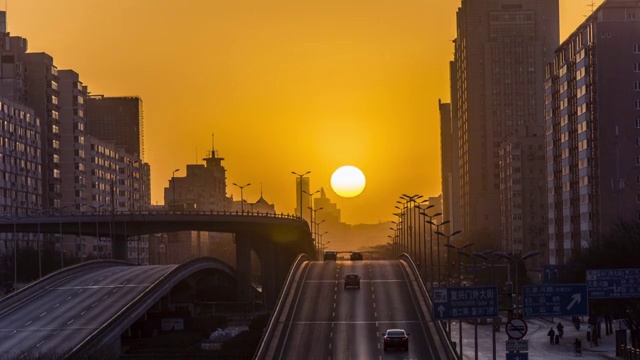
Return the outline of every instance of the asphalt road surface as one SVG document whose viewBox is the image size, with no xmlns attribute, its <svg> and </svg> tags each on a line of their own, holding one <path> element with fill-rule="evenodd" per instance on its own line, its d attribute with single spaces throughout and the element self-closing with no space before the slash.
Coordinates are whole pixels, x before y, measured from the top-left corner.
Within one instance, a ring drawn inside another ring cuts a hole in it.
<svg viewBox="0 0 640 360">
<path fill-rule="evenodd" d="M 434 359 L 424 319 L 420 314 L 414 292 L 407 282 L 399 261 L 326 261 L 310 263 L 308 270 L 302 277 L 303 283 L 285 330 L 277 359 Z M 409 352 L 396 350 L 384 352 L 382 335 L 387 328 L 404 328 L 409 334 Z M 352 288 L 344 289 L 344 276 L 350 273 L 355 273 L 361 276 L 361 289 Z"/>
<path fill-rule="evenodd" d="M 118 266 L 70 276 L 60 283 L 45 290 L 34 298 L 11 310 L 0 309 L 0 359 L 28 359 L 47 354 L 65 354 L 74 348 L 163 275 L 173 269 L 176 265 L 166 265 L 162 266 Z"/>
</svg>

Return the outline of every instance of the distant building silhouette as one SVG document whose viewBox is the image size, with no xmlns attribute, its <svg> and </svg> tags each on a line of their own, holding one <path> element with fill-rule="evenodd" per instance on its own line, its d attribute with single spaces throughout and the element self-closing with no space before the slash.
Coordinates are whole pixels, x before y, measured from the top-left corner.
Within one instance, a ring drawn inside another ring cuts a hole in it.
<svg viewBox="0 0 640 360">
<path fill-rule="evenodd" d="M 309 193 L 310 193 L 310 178 L 307 176 L 299 177 L 301 176 L 296 176 L 296 201 L 295 214 L 304 218 L 308 221 L 310 221 L 310 214 L 307 208 L 311 206 Z"/>
<path fill-rule="evenodd" d="M 549 264 L 563 264 L 579 251 L 589 246 L 619 220 L 640 220 L 640 88 L 640 8 L 637 1 L 607 0 L 576 29 L 558 48 L 553 59 L 547 66 L 547 77 L 544 85 L 545 95 L 547 186 L 549 217 Z"/>
<path fill-rule="evenodd" d="M 222 164 L 223 158 L 218 156 L 213 148 L 204 159 L 205 164 L 187 164 L 185 176 L 177 176 L 169 180 L 169 186 L 164 189 L 164 203 L 166 208 L 176 211 L 232 211 L 234 201 L 226 196 L 226 169 Z M 215 243 L 220 243 L 232 249 L 231 234 L 212 233 L 196 231 L 168 233 L 168 255 L 167 262 L 172 263 L 180 263 L 193 258 L 210 254 Z M 228 260 L 235 264 L 235 258 L 231 257 Z"/>
</svg>

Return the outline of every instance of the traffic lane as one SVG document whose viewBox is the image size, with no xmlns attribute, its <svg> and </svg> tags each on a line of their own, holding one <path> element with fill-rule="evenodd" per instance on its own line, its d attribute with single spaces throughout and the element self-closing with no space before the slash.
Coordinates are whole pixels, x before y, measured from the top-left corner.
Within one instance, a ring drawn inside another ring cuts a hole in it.
<svg viewBox="0 0 640 360">
<path fill-rule="evenodd" d="M 20 343 L 11 347 L 14 351 L 46 353 L 72 348 L 75 344 L 69 341 L 70 335 L 79 342 L 94 331 L 98 327 L 116 313 L 134 297 L 149 286 L 142 287 L 129 296 L 118 297 L 120 301 L 101 307 L 95 306 L 102 303 L 98 297 L 108 299 L 108 292 L 114 292 L 120 289 L 119 285 L 141 278 L 145 280 L 158 278 L 170 269 L 144 269 L 140 267 L 121 267 L 116 269 L 110 269 L 72 279 L 53 288 L 47 297 L 49 311 L 43 311 L 33 320 L 26 321 L 24 326 L 17 332 L 22 336 L 17 336 L 9 341 L 3 342 L 2 347 L 11 346 L 17 341 Z M 16 315 L 34 318 L 32 308 L 40 305 L 38 301 L 33 304 L 29 304 L 24 311 Z M 91 323 L 81 324 L 76 320 L 89 319 Z M 46 297 L 40 297 L 41 302 Z"/>
<path fill-rule="evenodd" d="M 283 333 L 281 352 L 277 359 L 328 359 L 330 352 L 330 345 L 327 339 L 331 338 L 332 319 L 335 314 L 334 304 L 338 287 L 336 276 L 338 272 L 338 264 L 332 260 L 323 262 L 309 262 L 308 269 L 301 278 L 302 284 L 300 290 L 295 296 L 291 311 L 293 313 L 287 318 Z"/>
<path fill-rule="evenodd" d="M 0 342 L 0 351 L 22 352 L 31 347 L 38 347 L 41 336 L 47 336 L 47 329 L 56 329 L 61 326 L 56 323 L 65 313 L 60 306 L 73 298 L 73 291 L 69 290 L 61 292 L 53 288 L 49 288 L 36 297 L 26 302 L 20 307 L 0 317 L 0 330 L 3 336 Z M 123 267 L 102 269 L 94 273 L 80 273 L 66 279 L 55 286 L 76 286 L 84 284 L 87 279 L 94 277 L 106 277 L 114 273 L 121 271 Z"/>
<path fill-rule="evenodd" d="M 396 328 L 405 329 L 409 334 L 409 352 L 392 351 L 382 352 L 384 359 L 427 359 L 436 358 L 432 350 L 433 346 L 427 335 L 423 317 L 419 313 L 418 302 L 403 271 L 399 261 L 380 261 L 381 265 L 373 267 L 374 280 L 372 280 L 373 290 L 376 300 L 377 316 L 379 327 L 379 340 L 381 345 L 383 341 L 382 336 L 387 329 Z"/>
<path fill-rule="evenodd" d="M 171 266 L 166 268 L 158 267 L 135 267 L 109 277 L 109 281 L 97 286 L 89 287 L 85 293 L 95 293 L 92 297 L 85 299 L 78 298 L 74 304 L 68 304 L 71 308 L 59 333 L 47 340 L 46 344 L 51 348 L 55 349 L 65 346 L 70 349 L 76 346 L 69 346 L 68 336 L 79 339 L 77 345 L 114 316 L 133 300 L 145 291 L 156 281 L 170 270 Z"/>
<path fill-rule="evenodd" d="M 379 357 L 379 346 L 376 321 L 375 299 L 373 295 L 371 282 L 372 266 L 370 262 L 358 261 L 346 261 L 341 263 L 338 270 L 341 280 L 347 274 L 355 273 L 361 277 L 360 289 L 352 288 L 345 289 L 343 285 L 337 288 L 337 307 L 336 314 L 332 328 L 331 345 L 331 351 L 332 359 L 373 359 Z"/>
</svg>

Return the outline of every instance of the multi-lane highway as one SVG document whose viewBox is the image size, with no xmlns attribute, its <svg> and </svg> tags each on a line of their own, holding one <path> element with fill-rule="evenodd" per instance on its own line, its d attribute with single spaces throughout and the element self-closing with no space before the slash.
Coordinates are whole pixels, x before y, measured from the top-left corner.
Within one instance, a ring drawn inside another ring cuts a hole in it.
<svg viewBox="0 0 640 360">
<path fill-rule="evenodd" d="M 175 265 L 137 267 L 122 265 L 69 276 L 62 281 L 44 290 L 39 294 L 19 306 L 0 310 L 0 358 L 18 359 L 22 357 L 29 359 L 44 354 L 66 354 L 160 278 L 173 269 Z"/>
<path fill-rule="evenodd" d="M 276 359 L 436 359 L 432 345 L 426 320 L 419 307 L 419 301 L 399 261 L 326 261 L 324 262 L 310 262 L 301 275 L 301 283 L 280 338 Z M 409 332 L 409 351 L 384 351 L 382 333 L 389 328 L 403 328 Z M 343 284 L 344 275 L 354 273 L 361 275 L 361 288 L 344 289 Z"/>
</svg>

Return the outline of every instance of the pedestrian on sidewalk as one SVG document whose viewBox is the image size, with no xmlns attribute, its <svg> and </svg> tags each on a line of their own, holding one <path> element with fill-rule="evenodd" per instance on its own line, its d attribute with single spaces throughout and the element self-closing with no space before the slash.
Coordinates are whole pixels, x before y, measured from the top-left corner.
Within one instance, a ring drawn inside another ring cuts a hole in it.
<svg viewBox="0 0 640 360">
<path fill-rule="evenodd" d="M 554 344 L 555 336 L 555 332 L 553 328 L 552 326 L 547 334 L 549 336 L 550 340 L 550 344 Z"/>
<path fill-rule="evenodd" d="M 557 327 L 559 338 L 562 338 L 563 337 L 563 333 L 564 327 L 560 321 L 557 326 Z"/>
</svg>

